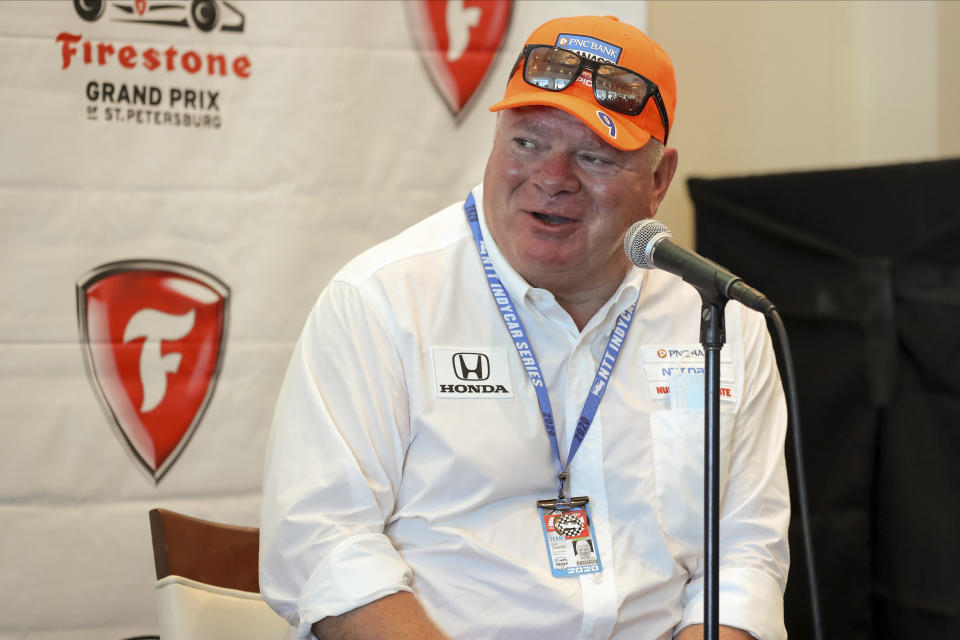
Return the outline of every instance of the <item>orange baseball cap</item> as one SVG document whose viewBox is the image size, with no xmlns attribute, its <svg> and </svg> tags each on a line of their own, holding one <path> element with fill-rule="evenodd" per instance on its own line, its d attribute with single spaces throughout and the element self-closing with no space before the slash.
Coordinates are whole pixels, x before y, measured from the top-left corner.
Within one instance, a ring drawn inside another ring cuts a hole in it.
<svg viewBox="0 0 960 640">
<path fill-rule="evenodd" d="M 656 84 L 663 99 L 670 129 L 673 125 L 676 102 L 676 84 L 672 62 L 664 50 L 640 30 L 612 16 L 583 16 L 551 20 L 540 26 L 530 35 L 525 44 L 544 44 L 568 49 L 595 60 L 608 62 L 638 73 Z M 574 82 L 563 91 L 550 91 L 533 86 L 524 80 L 521 64 L 516 67 L 507 85 L 504 98 L 489 108 L 493 112 L 523 106 L 540 105 L 558 108 L 578 118 L 612 146 L 625 150 L 633 150 L 642 147 L 652 137 L 664 142 L 667 133 L 654 98 L 648 99 L 641 113 L 634 116 L 626 115 L 600 105 L 594 96 L 592 87 L 580 82 Z"/>
</svg>

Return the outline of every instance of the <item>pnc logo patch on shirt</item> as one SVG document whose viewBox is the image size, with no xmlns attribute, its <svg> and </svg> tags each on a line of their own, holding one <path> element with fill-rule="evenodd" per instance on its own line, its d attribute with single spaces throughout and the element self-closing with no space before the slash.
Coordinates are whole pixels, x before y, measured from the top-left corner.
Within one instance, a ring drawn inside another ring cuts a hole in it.
<svg viewBox="0 0 960 640">
<path fill-rule="evenodd" d="M 513 396 L 509 365 L 506 351 L 501 348 L 482 348 L 466 347 L 460 348 L 432 347 L 436 396 L 442 398 L 500 398 Z"/>
<path fill-rule="evenodd" d="M 687 397 L 687 386 L 693 384 L 702 389 L 705 370 L 705 355 L 702 346 L 698 344 L 680 344 L 678 345 L 641 345 L 641 351 L 651 396 L 656 399 L 677 400 L 678 394 Z M 721 351 L 720 377 L 721 381 L 719 392 L 721 401 L 734 402 L 737 397 L 737 387 L 734 367 L 729 347 L 725 344 Z M 683 400 L 682 404 L 702 405 L 702 400 L 689 402 Z"/>
</svg>

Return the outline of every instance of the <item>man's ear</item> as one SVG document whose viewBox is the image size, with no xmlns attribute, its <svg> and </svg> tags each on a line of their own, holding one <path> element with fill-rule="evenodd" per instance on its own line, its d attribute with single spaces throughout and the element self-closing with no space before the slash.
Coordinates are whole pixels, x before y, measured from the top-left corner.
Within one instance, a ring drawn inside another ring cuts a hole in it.
<svg viewBox="0 0 960 640">
<path fill-rule="evenodd" d="M 665 196 L 675 174 L 678 163 L 678 151 L 674 148 L 666 148 L 653 174 L 653 196 L 651 200 L 652 207 L 651 216 L 655 214 Z"/>
</svg>

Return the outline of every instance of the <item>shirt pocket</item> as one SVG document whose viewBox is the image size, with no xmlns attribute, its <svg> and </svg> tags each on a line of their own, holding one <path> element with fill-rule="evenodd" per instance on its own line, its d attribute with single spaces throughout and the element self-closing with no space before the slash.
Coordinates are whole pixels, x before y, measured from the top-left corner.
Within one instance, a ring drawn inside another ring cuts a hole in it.
<svg viewBox="0 0 960 640">
<path fill-rule="evenodd" d="M 700 553 L 703 547 L 704 439 L 704 411 L 683 409 L 651 412 L 650 417 L 656 491 L 657 509 L 662 530 L 671 538 L 692 553 Z M 721 410 L 720 463 L 720 500 L 722 504 L 725 493 L 730 461 L 730 427 L 733 421 L 733 413 Z"/>
</svg>

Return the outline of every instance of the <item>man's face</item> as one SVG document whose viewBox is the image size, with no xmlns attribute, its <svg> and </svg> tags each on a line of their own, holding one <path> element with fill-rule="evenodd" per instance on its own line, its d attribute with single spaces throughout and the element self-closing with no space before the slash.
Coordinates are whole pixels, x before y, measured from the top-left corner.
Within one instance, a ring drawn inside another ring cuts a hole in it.
<svg viewBox="0 0 960 640">
<path fill-rule="evenodd" d="M 674 171 L 656 171 L 649 150 L 621 151 L 607 144 L 577 118 L 554 108 L 537 106 L 507 110 L 502 113 L 484 178 L 484 211 L 491 234 L 509 262 L 531 285 L 547 288 L 559 295 L 618 285 L 630 264 L 622 248 L 623 235 L 632 223 L 655 214 Z"/>
</svg>

